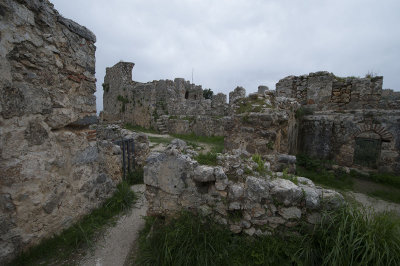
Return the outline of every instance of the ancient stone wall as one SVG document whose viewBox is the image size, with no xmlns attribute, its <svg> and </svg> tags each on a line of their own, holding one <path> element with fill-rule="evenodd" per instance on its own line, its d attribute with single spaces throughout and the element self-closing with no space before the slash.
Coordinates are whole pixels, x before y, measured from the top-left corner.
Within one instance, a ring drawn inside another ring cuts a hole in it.
<svg viewBox="0 0 400 266">
<path fill-rule="evenodd" d="M 343 166 L 370 169 L 375 169 L 381 172 L 391 172 L 400 173 L 400 110 L 360 110 L 341 113 L 328 112 L 305 116 L 302 120 L 299 132 L 299 151 L 321 159 L 330 159 Z"/>
<path fill-rule="evenodd" d="M 188 131 L 193 132 L 195 127 L 200 128 L 203 124 L 192 123 L 188 125 L 181 125 L 177 126 L 177 121 L 168 126 L 169 119 L 160 119 L 164 116 L 171 116 L 172 119 L 180 119 L 180 116 L 186 117 L 205 116 L 216 116 L 221 117 L 227 115 L 229 111 L 225 94 L 217 94 L 211 99 L 205 99 L 203 96 L 203 91 L 201 87 L 190 83 L 181 78 L 177 78 L 173 81 L 169 80 L 162 80 L 143 83 L 132 81 L 132 73 L 133 63 L 120 62 L 112 67 L 107 68 L 103 86 L 104 92 L 104 110 L 102 116 L 104 121 L 121 121 L 125 123 L 130 123 L 148 128 L 152 127 L 158 130 L 160 124 L 168 128 L 174 129 L 185 128 L 184 131 L 174 130 L 170 133 L 182 133 Z"/>
<path fill-rule="evenodd" d="M 278 173 L 269 172 L 262 174 L 252 170 L 258 165 L 250 157 L 249 153 L 239 151 L 233 154 L 219 156 L 219 166 L 213 166 L 200 165 L 191 157 L 195 152 L 190 150 L 183 141 L 175 140 L 164 153 L 151 153 L 144 169 L 144 181 L 146 185 L 146 197 L 149 203 L 148 215 L 173 215 L 183 209 L 201 213 L 211 217 L 220 223 L 228 226 L 235 233 L 243 232 L 250 235 L 270 234 L 277 230 L 298 225 L 300 220 L 306 221 L 311 224 L 318 223 L 321 207 L 336 208 L 343 202 L 342 196 L 336 192 L 315 186 L 309 179 Z"/>
<path fill-rule="evenodd" d="M 298 136 L 298 152 L 305 153 L 314 157 L 333 160 L 340 165 L 368 170 L 375 169 L 384 172 L 391 172 L 400 173 L 400 136 L 399 131 L 400 93 L 389 90 L 382 90 L 383 77 L 373 77 L 359 78 L 353 77 L 341 78 L 327 72 L 319 72 L 301 76 L 290 76 L 279 81 L 276 85 L 276 92 L 278 96 L 294 97 L 301 103 L 302 107 L 308 109 L 299 119 L 300 128 Z"/>
<path fill-rule="evenodd" d="M 375 77 L 363 78 L 350 77 L 344 78 L 338 77 L 331 73 L 324 71 L 308 74 L 307 75 L 297 76 L 289 76 L 279 81 L 276 85 L 276 90 L 277 96 L 282 96 L 296 98 L 300 104 L 304 105 L 314 110 L 339 110 L 362 109 L 366 109 L 383 108 L 385 104 L 381 101 L 383 77 L 379 76 Z"/>
<path fill-rule="evenodd" d="M 62 17 L 47 0 L 5 0 L 0 2 L 0 173 L 0 265 L 22 250 L 66 228 L 99 204 L 112 193 L 116 184 L 121 178 L 120 158 L 115 152 L 115 147 L 110 141 L 96 141 L 96 131 L 89 128 L 90 124 L 97 122 L 95 99 L 95 35 L 87 29 L 68 19 Z"/>
<path fill-rule="evenodd" d="M 236 149 L 240 149 L 245 150 L 253 154 L 267 155 L 280 153 L 287 154 L 296 154 L 297 145 L 296 141 L 297 137 L 297 124 L 295 116 L 295 112 L 300 105 L 292 98 L 275 97 L 274 92 L 262 89 L 259 93 L 255 93 L 246 98 L 236 99 L 232 108 L 235 114 L 231 116 L 229 120 L 225 125 L 225 150 L 230 151 Z"/>
</svg>

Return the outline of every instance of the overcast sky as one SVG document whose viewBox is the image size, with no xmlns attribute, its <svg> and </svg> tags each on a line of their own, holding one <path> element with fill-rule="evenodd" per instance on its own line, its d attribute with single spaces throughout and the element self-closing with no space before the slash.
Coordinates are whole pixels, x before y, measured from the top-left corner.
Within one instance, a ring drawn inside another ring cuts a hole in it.
<svg viewBox="0 0 400 266">
<path fill-rule="evenodd" d="M 97 35 L 96 67 L 97 87 L 97 110 L 102 110 L 102 84 L 105 73 L 105 68 L 113 65 L 121 60 L 134 62 L 133 80 L 143 82 L 180 77 L 190 80 L 194 68 L 194 83 L 210 88 L 216 93 L 222 92 L 227 94 L 237 86 L 243 86 L 249 93 L 257 90 L 258 85 L 266 85 L 273 89 L 279 80 L 290 75 L 300 75 L 323 70 L 329 71 L 339 76 L 364 76 L 368 72 L 373 72 L 384 76 L 384 88 L 400 90 L 400 0 L 394 0 L 243 0 L 139 0 L 50 0 L 61 14 L 85 26 Z"/>
</svg>

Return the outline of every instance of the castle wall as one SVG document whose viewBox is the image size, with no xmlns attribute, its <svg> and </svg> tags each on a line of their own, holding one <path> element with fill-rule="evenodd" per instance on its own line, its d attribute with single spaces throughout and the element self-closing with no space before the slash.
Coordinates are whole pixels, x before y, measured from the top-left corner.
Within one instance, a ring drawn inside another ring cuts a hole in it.
<svg viewBox="0 0 400 266">
<path fill-rule="evenodd" d="M 228 112 L 228 108 L 226 102 L 226 96 L 222 94 L 218 94 L 212 99 L 204 99 L 201 86 L 194 85 L 183 79 L 177 77 L 174 81 L 168 80 L 162 80 L 145 83 L 139 83 L 132 80 L 132 75 L 133 63 L 120 62 L 112 67 L 106 69 L 106 74 L 103 85 L 104 89 L 104 98 L 103 96 L 104 110 L 102 116 L 105 121 L 120 121 L 124 123 L 130 123 L 148 128 L 152 127 L 157 129 L 157 121 L 163 116 L 203 116 L 207 115 L 218 116 L 225 116 Z M 184 125 L 178 126 L 174 123 L 165 126 L 172 129 L 185 127 Z M 195 130 L 190 125 L 186 131 L 191 133 Z M 176 133 L 181 130 L 172 130 L 171 133 Z M 163 122 L 169 123 L 168 119 Z"/>
<path fill-rule="evenodd" d="M 115 153 L 115 146 L 107 141 L 96 141 L 96 131 L 89 129 L 89 125 L 97 122 L 95 99 L 95 35 L 87 29 L 68 19 L 62 17 L 47 0 L 34 0 L 24 1 L 4 0 L 0 4 L 0 171 L 0 264 L 6 262 L 22 250 L 37 243 L 69 226 L 98 205 L 113 192 L 116 184 L 121 179 L 120 158 Z"/>
</svg>

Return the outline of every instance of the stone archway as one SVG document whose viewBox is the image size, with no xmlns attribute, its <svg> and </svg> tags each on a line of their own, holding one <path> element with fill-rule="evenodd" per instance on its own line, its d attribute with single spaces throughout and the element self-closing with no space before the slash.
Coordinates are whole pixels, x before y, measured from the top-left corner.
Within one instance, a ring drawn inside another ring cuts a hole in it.
<svg viewBox="0 0 400 266">
<path fill-rule="evenodd" d="M 340 147 L 335 157 L 335 161 L 340 165 L 349 167 L 358 166 L 372 168 L 377 168 L 380 161 L 382 147 L 385 142 L 391 142 L 393 138 L 392 134 L 386 130 L 383 126 L 375 124 L 359 124 L 355 129 L 353 134 L 348 135 L 347 139 Z"/>
<path fill-rule="evenodd" d="M 375 124 L 362 124 L 356 131 L 353 137 L 353 145 L 354 149 L 353 158 L 353 164 L 359 166 L 377 169 L 379 164 L 381 154 L 382 144 L 384 142 L 390 142 L 392 139 L 392 134 L 386 130 L 383 126 Z"/>
</svg>

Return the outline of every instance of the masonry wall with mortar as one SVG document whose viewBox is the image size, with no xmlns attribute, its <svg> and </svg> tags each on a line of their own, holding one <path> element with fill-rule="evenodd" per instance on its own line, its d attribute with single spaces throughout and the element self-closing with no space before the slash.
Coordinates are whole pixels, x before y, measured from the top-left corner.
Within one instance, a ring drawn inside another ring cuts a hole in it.
<svg viewBox="0 0 400 266">
<path fill-rule="evenodd" d="M 338 192 L 317 187 L 308 179 L 301 177 L 291 177 L 292 181 L 287 179 L 283 173 L 275 173 L 271 172 L 261 175 L 248 169 L 254 164 L 247 152 L 221 155 L 219 159 L 220 165 L 214 167 L 201 165 L 190 156 L 191 152 L 186 149 L 186 145 L 182 141 L 171 144 L 167 150 L 161 153 L 151 153 L 144 169 L 144 181 L 146 185 L 146 197 L 148 201 L 148 215 L 174 216 L 182 209 L 199 213 L 213 218 L 218 222 L 227 226 L 235 233 L 243 232 L 249 235 L 255 235 L 269 234 L 299 225 L 301 221 L 312 224 L 319 223 L 321 209 L 326 208 L 338 208 L 343 202 L 343 198 Z"/>
<path fill-rule="evenodd" d="M 95 99 L 95 35 L 89 30 L 68 19 L 62 17 L 47 0 L 5 0 L 0 2 L 0 192 L 0 264 L 10 260 L 19 252 L 64 229 L 97 206 L 114 191 L 116 184 L 121 180 L 120 156 L 115 153 L 115 146 L 107 141 L 97 141 L 96 130 L 90 129 L 89 125 L 97 122 Z"/>
<path fill-rule="evenodd" d="M 145 83 L 136 82 L 132 80 L 132 70 L 135 64 L 126 62 L 120 62 L 112 67 L 106 69 L 106 75 L 104 79 L 104 94 L 103 101 L 104 109 L 102 115 L 103 120 L 108 122 L 119 121 L 148 128 L 158 129 L 160 122 L 164 123 L 170 133 L 178 133 L 182 134 L 191 133 L 198 130 L 195 128 L 203 128 L 209 121 L 205 117 L 221 118 L 229 113 L 229 109 L 226 103 L 226 96 L 223 94 L 214 95 L 212 99 L 205 99 L 203 96 L 203 91 L 201 87 L 190 83 L 179 77 L 173 80 L 162 80 Z M 218 135 L 218 129 L 216 132 L 208 131 L 208 135 Z M 193 123 L 187 123 L 184 121 L 190 121 Z"/>
<path fill-rule="evenodd" d="M 309 109 L 313 114 L 301 118 L 298 140 L 298 152 L 302 152 L 318 158 L 335 160 L 339 165 L 371 170 L 376 169 L 383 172 L 391 172 L 400 173 L 400 122 L 399 118 L 400 110 L 400 92 L 382 89 L 383 77 L 373 77 L 359 78 L 353 77 L 341 78 L 327 72 L 318 72 L 307 75 L 286 77 L 276 84 L 276 95 L 293 97 L 297 99 L 303 108 Z M 377 139 L 377 149 L 375 153 L 375 166 L 371 167 L 359 161 L 355 157 L 357 147 L 356 142 L 361 138 L 368 142 Z"/>
</svg>

